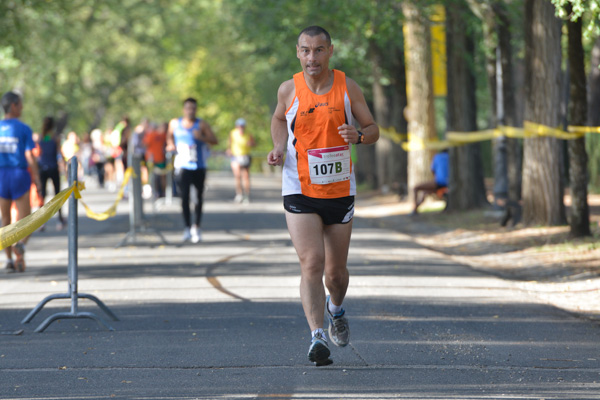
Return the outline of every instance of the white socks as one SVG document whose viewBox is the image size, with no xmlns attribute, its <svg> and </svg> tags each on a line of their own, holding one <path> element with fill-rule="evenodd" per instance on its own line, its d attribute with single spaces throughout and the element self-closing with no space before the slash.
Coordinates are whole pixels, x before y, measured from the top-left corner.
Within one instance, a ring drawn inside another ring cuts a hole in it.
<svg viewBox="0 0 600 400">
<path fill-rule="evenodd" d="M 324 330 L 321 328 L 319 328 L 312 331 L 312 335 L 313 339 L 317 334 L 320 334 L 322 338 L 325 338 Z"/>
<path fill-rule="evenodd" d="M 343 309 L 341 305 L 339 306 L 334 305 L 331 301 L 331 299 L 330 299 L 327 306 L 330 313 L 334 316 L 341 313 Z"/>
</svg>

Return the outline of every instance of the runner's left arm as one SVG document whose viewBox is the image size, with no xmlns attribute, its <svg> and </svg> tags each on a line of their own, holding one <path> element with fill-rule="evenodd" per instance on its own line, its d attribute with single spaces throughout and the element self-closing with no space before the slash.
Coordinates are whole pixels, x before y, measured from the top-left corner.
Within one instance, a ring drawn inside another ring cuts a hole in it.
<svg viewBox="0 0 600 400">
<path fill-rule="evenodd" d="M 218 144 L 218 140 L 216 136 L 212 130 L 210 126 L 206 121 L 202 120 L 200 124 L 200 130 L 194 132 L 196 139 L 201 140 L 211 145 L 215 145 Z"/>
<path fill-rule="evenodd" d="M 364 135 L 362 144 L 371 144 L 376 142 L 379 138 L 379 128 L 374 119 L 368 107 L 361 89 L 356 82 L 349 78 L 347 78 L 347 89 L 350 97 L 352 113 L 354 117 L 360 125 L 360 130 Z M 343 139 L 348 143 L 356 144 L 358 141 L 358 129 L 351 125 L 344 124 L 337 128 Z"/>
</svg>

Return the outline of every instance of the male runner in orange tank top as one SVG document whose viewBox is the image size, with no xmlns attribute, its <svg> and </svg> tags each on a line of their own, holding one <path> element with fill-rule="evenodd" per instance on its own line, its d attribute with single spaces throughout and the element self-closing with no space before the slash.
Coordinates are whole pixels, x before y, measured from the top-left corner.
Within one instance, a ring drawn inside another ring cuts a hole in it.
<svg viewBox="0 0 600 400">
<path fill-rule="evenodd" d="M 360 87 L 340 71 L 329 69 L 329 60 L 333 53 L 330 35 L 322 27 L 312 26 L 303 30 L 298 37 L 297 52 L 303 71 L 281 85 L 278 91 L 278 103 L 272 119 L 271 130 L 274 147 L 267 157 L 270 165 L 283 165 L 283 191 L 288 229 L 300 261 L 301 273 L 300 294 L 303 307 L 312 335 L 308 358 L 318 366 L 331 364 L 330 353 L 324 331 L 324 308 L 329 321 L 329 337 L 336 346 L 346 346 L 349 341 L 349 327 L 342 304 L 349 284 L 347 260 L 351 234 L 355 192 L 354 173 L 350 155 L 351 145 L 375 143 L 379 137 L 379 130 L 367 105 Z M 352 124 L 354 118 L 360 126 L 360 131 Z M 322 274 L 329 294 L 326 298 Z"/>
</svg>

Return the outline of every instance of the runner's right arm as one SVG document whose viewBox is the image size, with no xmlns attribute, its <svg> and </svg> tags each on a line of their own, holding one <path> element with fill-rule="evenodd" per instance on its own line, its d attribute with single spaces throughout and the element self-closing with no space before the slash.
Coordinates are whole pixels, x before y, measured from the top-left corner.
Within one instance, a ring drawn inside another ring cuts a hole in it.
<svg viewBox="0 0 600 400">
<path fill-rule="evenodd" d="M 166 142 L 166 146 L 165 150 L 168 152 L 175 151 L 176 149 L 174 141 L 174 134 L 175 124 L 178 122 L 174 119 L 169 122 L 167 133 Z"/>
<path fill-rule="evenodd" d="M 285 149 L 285 145 L 288 139 L 287 124 L 285 113 L 295 94 L 295 89 L 293 80 L 288 80 L 281 85 L 278 91 L 278 103 L 272 118 L 271 127 L 271 134 L 273 142 L 273 149 L 268 156 L 268 161 L 269 165 L 283 165 L 283 157 Z"/>
</svg>

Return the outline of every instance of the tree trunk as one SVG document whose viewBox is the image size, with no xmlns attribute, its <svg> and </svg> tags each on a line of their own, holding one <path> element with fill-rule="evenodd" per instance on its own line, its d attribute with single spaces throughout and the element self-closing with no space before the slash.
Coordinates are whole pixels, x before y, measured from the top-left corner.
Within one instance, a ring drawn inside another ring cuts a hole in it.
<svg viewBox="0 0 600 400">
<path fill-rule="evenodd" d="M 404 115 L 403 111 L 407 106 L 407 94 L 406 69 L 404 55 L 404 46 L 394 46 L 395 52 L 390 70 L 395 72 L 392 76 L 393 100 L 393 109 L 397 111 L 391 114 L 391 126 L 395 127 L 397 132 L 406 134 L 408 131 L 408 123 Z M 392 145 L 392 151 L 394 164 L 393 169 L 396 174 L 397 193 L 403 196 L 408 194 L 408 154 L 402 147 L 401 143 L 394 142 Z"/>
<path fill-rule="evenodd" d="M 493 3 L 493 7 L 497 20 L 498 47 L 499 47 L 502 82 L 502 109 L 503 113 L 499 118 L 499 123 L 508 126 L 520 126 L 520 122 L 517 117 L 516 109 L 515 84 L 513 60 L 512 39 L 510 21 L 503 2 L 498 1 Z M 505 138 L 506 144 L 507 169 L 508 187 L 508 199 L 514 201 L 521 200 L 522 166 L 521 148 L 519 140 L 514 138 Z"/>
<path fill-rule="evenodd" d="M 572 236 L 578 237 L 591 235 L 589 221 L 589 208 L 587 198 L 587 163 L 588 159 L 585 147 L 585 136 L 575 140 L 570 140 L 568 144 L 569 158 L 569 168 L 571 188 L 570 231 Z M 576 22 L 568 20 L 568 45 L 570 94 L 569 113 L 570 124 L 578 126 L 586 125 L 587 119 L 587 94 L 584 57 L 584 50 L 582 44 L 582 21 L 580 17 Z"/>
<path fill-rule="evenodd" d="M 591 62 L 590 68 L 589 83 L 588 121 L 589 126 L 600 126 L 600 38 L 599 36 L 592 49 L 590 60 Z M 589 167 L 590 183 L 595 186 L 600 186 L 600 135 L 595 134 L 587 135 L 586 146 L 590 160 Z"/>
<path fill-rule="evenodd" d="M 387 95 L 386 91 L 386 87 L 382 84 L 383 76 L 382 70 L 383 66 L 383 55 L 375 42 L 372 39 L 369 44 L 369 54 L 371 61 L 373 82 L 372 87 L 373 93 L 374 117 L 378 124 L 383 127 L 390 127 L 390 100 Z M 385 193 L 389 191 L 390 184 L 393 178 L 390 166 L 391 158 L 391 139 L 382 135 L 375 145 L 376 161 L 375 165 L 378 189 Z M 373 164 L 368 167 L 372 168 Z"/>
<path fill-rule="evenodd" d="M 429 21 L 417 3 L 410 1 L 403 1 L 402 6 L 403 13 L 406 19 L 405 28 L 405 41 L 407 48 L 406 55 L 408 104 L 406 116 L 408 121 L 408 131 L 412 138 L 426 143 L 436 137 L 433 92 Z M 426 149 L 410 151 L 408 158 L 408 174 L 409 194 L 412 200 L 414 186 L 432 179 L 430 168 L 431 160 L 431 152 Z"/>
<path fill-rule="evenodd" d="M 554 14 L 554 6 L 548 0 L 525 0 L 526 48 L 526 91 L 525 118 L 530 121 L 552 127 L 559 126 L 561 79 L 561 22 Z M 566 222 L 561 183 L 560 167 L 561 157 L 558 139 L 550 137 L 539 137 L 524 139 L 523 193 L 523 218 L 525 223 L 531 225 L 560 225 Z"/>
<path fill-rule="evenodd" d="M 588 106 L 588 118 L 590 126 L 600 126 L 600 37 L 598 37 L 592 50 L 591 57 L 591 64 L 589 81 L 590 93 L 590 100 Z"/>
<path fill-rule="evenodd" d="M 404 76 L 405 65 L 404 67 L 403 49 L 393 43 L 384 52 L 374 41 L 370 41 L 369 53 L 373 72 L 373 100 L 375 119 L 380 126 L 387 128 L 393 128 L 398 132 L 406 132 L 406 123 L 402 111 L 406 105 L 406 80 Z M 386 193 L 392 190 L 397 193 L 403 195 L 407 194 L 407 155 L 399 143 L 395 143 L 392 138 L 382 135 L 375 146 L 377 187 L 381 192 Z M 383 85 L 384 76 L 389 77 L 390 85 Z M 373 164 L 367 167 L 372 168 Z"/>
<path fill-rule="evenodd" d="M 474 42 L 471 34 L 465 28 L 465 20 L 470 17 L 467 13 L 466 8 L 448 7 L 446 11 L 447 15 L 447 60 L 448 92 L 447 99 L 448 131 L 472 132 L 477 130 L 476 114 L 475 78 L 472 67 L 474 59 Z M 480 207 L 487 204 L 481 156 L 480 142 L 454 148 L 450 152 L 450 169 L 448 203 L 448 210 L 467 210 Z"/>
</svg>

